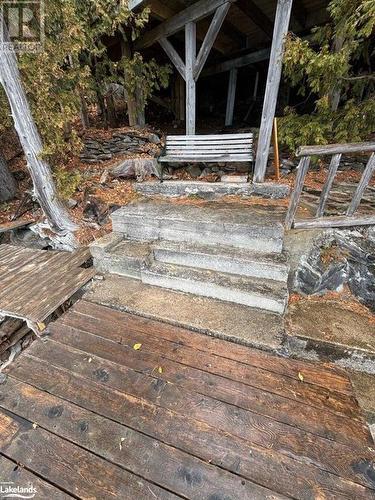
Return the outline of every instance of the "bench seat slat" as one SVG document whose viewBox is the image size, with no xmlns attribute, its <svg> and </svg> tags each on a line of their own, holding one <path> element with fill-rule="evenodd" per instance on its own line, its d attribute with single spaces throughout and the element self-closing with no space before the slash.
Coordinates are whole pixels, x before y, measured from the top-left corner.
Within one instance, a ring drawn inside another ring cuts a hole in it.
<svg viewBox="0 0 375 500">
<path fill-rule="evenodd" d="M 249 162 L 253 161 L 253 157 L 249 155 L 232 155 L 215 155 L 189 156 L 165 156 L 158 159 L 159 162 L 168 162 L 172 163 L 187 162 L 192 162 L 190 163 L 199 162 Z"/>
<path fill-rule="evenodd" d="M 188 136 L 175 135 L 167 136 L 167 140 L 180 140 L 182 139 L 188 141 L 198 141 L 215 140 L 236 139 L 248 139 L 253 137 L 254 134 L 248 133 L 246 134 L 234 134 L 212 135 L 186 135 Z"/>
<path fill-rule="evenodd" d="M 219 162 L 253 162 L 253 134 L 249 133 L 244 134 L 205 135 L 177 136 L 167 136 L 164 156 L 159 157 L 159 162 L 179 163 L 186 162 L 192 163 Z"/>
<path fill-rule="evenodd" d="M 246 148 L 242 148 L 237 150 L 233 150 L 230 148 L 225 148 L 215 149 L 211 148 L 199 149 L 193 149 L 189 148 L 183 149 L 171 149 L 173 148 L 165 150 L 167 155 L 189 155 L 193 156 L 196 154 L 213 154 L 217 155 L 222 154 L 250 154 L 251 150 Z"/>
<path fill-rule="evenodd" d="M 232 145 L 223 144 L 219 145 L 209 145 L 211 144 L 204 145 L 198 144 L 200 145 L 173 145 L 167 144 L 166 149 L 169 150 L 205 150 L 209 149 L 213 150 L 226 149 L 236 150 L 243 149 L 247 150 L 247 151 L 252 149 L 251 145 L 244 144 Z"/>
</svg>

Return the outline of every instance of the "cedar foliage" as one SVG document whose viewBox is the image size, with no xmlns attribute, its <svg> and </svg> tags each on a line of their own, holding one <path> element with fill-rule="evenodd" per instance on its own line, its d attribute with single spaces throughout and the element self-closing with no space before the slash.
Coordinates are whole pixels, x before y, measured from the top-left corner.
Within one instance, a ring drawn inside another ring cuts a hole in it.
<svg viewBox="0 0 375 500">
<path fill-rule="evenodd" d="M 82 146 L 73 126 L 80 112 L 83 98 L 90 104 L 102 104 L 108 83 L 126 84 L 127 92 L 134 92 L 135 81 L 142 86 L 143 107 L 154 90 L 167 85 L 170 70 L 166 67 L 159 67 L 153 60 L 145 62 L 139 53 L 132 51 L 130 57 L 124 57 L 116 63 L 109 60 L 104 38 L 119 34 L 130 46 L 148 22 L 149 10 L 145 9 L 139 13 L 129 11 L 127 1 L 99 0 L 45 0 L 45 39 L 43 51 L 39 53 L 18 53 L 19 67 L 35 121 L 43 139 L 44 149 L 43 154 L 53 166 L 57 168 L 66 155 L 72 152 L 76 154 Z M 12 124 L 7 101 L 4 92 L 0 88 L 0 133 Z M 124 75 L 124 68 L 137 68 L 136 76 L 126 79 Z"/>
<path fill-rule="evenodd" d="M 371 0 L 331 0 L 327 8 L 331 19 L 326 25 L 312 30 L 312 36 L 309 41 L 303 40 L 291 34 L 287 37 L 284 61 L 284 73 L 288 83 L 298 88 L 299 95 L 314 100 L 314 111 L 308 114 L 299 114 L 297 108 L 286 108 L 284 117 L 280 121 L 280 140 L 294 152 L 300 145 L 351 142 L 365 140 L 375 129 L 375 77 L 372 67 L 375 51 L 374 34 L 375 22 L 375 2 Z"/>
</svg>

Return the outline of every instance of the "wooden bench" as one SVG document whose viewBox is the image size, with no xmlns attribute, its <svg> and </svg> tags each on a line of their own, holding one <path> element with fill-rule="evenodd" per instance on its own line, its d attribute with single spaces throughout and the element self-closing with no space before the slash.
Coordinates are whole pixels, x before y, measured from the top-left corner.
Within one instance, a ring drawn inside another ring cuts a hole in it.
<svg viewBox="0 0 375 500">
<path fill-rule="evenodd" d="M 249 162 L 251 165 L 253 161 L 253 133 L 245 133 L 243 134 L 200 135 L 180 136 L 167 136 L 164 152 L 158 161 L 164 163 L 168 162 L 173 163 L 186 162 L 184 163 L 229 162 Z M 163 170 L 161 167 L 161 181 L 162 179 Z"/>
</svg>

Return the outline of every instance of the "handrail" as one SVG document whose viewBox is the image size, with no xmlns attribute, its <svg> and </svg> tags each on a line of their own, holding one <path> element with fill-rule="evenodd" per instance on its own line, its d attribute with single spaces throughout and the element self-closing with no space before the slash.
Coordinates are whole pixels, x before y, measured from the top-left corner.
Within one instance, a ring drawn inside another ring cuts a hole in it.
<svg viewBox="0 0 375 500">
<path fill-rule="evenodd" d="M 304 146 L 300 147 L 297 151 L 297 157 L 309 156 L 318 155 L 329 155 L 350 153 L 365 152 L 370 152 L 375 151 L 375 142 L 365 142 L 361 143 L 334 144 L 326 145 L 322 145 Z"/>
<path fill-rule="evenodd" d="M 297 155 L 300 159 L 295 185 L 291 198 L 285 221 L 285 229 L 298 228 L 337 227 L 350 227 L 348 226 L 375 224 L 375 214 L 372 216 L 356 216 L 354 215 L 359 205 L 365 190 L 368 185 L 375 170 L 375 142 L 368 142 L 364 143 L 340 144 L 334 144 L 323 146 L 304 146 L 298 149 Z M 324 212 L 330 191 L 341 160 L 342 154 L 356 152 L 372 152 L 370 157 L 351 201 L 345 215 L 333 217 L 324 217 Z M 323 187 L 315 216 L 313 218 L 295 221 L 295 217 L 303 188 L 305 178 L 311 162 L 311 156 L 317 156 L 319 155 L 332 155 L 332 157 L 326 181 Z"/>
</svg>

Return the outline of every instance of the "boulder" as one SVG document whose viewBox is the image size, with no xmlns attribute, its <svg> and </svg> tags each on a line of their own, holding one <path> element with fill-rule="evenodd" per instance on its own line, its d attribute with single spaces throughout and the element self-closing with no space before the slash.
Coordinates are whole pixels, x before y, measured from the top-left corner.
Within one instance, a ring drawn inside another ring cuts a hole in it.
<svg viewBox="0 0 375 500">
<path fill-rule="evenodd" d="M 113 167 L 110 171 L 111 177 L 135 178 L 139 181 L 143 181 L 147 176 L 154 175 L 159 177 L 159 172 L 158 163 L 155 159 L 147 158 L 136 158 L 134 159 L 127 159 L 122 161 L 118 164 Z"/>
<path fill-rule="evenodd" d="M 368 231 L 363 234 L 355 230 L 336 230 L 328 233 L 314 241 L 310 253 L 302 259 L 297 271 L 294 287 L 296 291 L 307 295 L 324 293 L 328 291 L 339 291 L 345 283 L 352 293 L 360 301 L 375 311 L 375 241 L 371 239 Z"/>
</svg>

